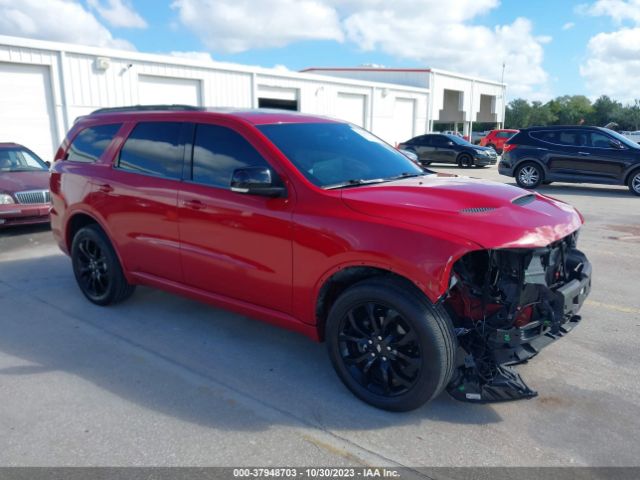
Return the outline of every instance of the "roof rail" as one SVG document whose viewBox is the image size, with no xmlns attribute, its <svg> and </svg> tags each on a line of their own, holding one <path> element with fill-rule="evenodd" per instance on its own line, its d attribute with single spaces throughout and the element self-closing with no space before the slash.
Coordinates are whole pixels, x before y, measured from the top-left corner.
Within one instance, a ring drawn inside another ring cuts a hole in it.
<svg viewBox="0 0 640 480">
<path fill-rule="evenodd" d="M 169 104 L 164 105 L 137 105 L 117 107 L 101 108 L 91 112 L 91 115 L 97 114 L 110 113 L 132 112 L 139 111 L 200 111 L 204 109 L 201 107 L 191 105 Z"/>
</svg>

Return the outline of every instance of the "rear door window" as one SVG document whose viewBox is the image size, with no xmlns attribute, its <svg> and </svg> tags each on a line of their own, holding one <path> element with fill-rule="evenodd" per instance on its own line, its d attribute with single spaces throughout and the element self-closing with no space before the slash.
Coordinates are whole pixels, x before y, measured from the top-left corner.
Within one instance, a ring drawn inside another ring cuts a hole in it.
<svg viewBox="0 0 640 480">
<path fill-rule="evenodd" d="M 182 174 L 185 144 L 184 140 L 184 130 L 188 126 L 181 122 L 141 122 L 136 125 L 121 149 L 118 164 L 120 169 L 137 173 L 163 177 L 171 179 L 182 179 Z"/>
<path fill-rule="evenodd" d="M 88 163 L 95 163 L 106 150 L 121 127 L 121 124 L 105 124 L 86 128 L 79 133 L 74 139 L 68 149 L 67 156 L 68 161 Z"/>
<path fill-rule="evenodd" d="M 565 146 L 578 147 L 588 146 L 588 132 L 575 130 L 559 130 L 557 131 L 540 131 L 530 132 L 530 135 L 534 138 L 547 143 Z"/>
<path fill-rule="evenodd" d="M 222 126 L 207 124 L 197 124 L 193 153 L 192 170 L 192 178 L 194 182 L 222 188 L 229 188 L 232 175 L 235 169 L 250 167 L 269 167 L 269 165 L 261 155 L 247 140 L 234 130 Z"/>
</svg>

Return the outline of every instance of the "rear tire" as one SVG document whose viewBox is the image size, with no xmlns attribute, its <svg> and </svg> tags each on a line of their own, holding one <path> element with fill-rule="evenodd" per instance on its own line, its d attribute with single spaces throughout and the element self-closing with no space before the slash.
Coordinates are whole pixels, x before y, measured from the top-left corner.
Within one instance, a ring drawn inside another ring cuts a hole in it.
<svg viewBox="0 0 640 480">
<path fill-rule="evenodd" d="M 79 230 L 73 238 L 71 249 L 71 256 L 74 274 L 79 287 L 82 292 L 88 300 L 95 304 L 103 306 L 123 301 L 132 295 L 135 290 L 135 285 L 130 285 L 125 278 L 118 258 L 107 236 L 97 224 L 91 224 Z"/>
<path fill-rule="evenodd" d="M 473 167 L 474 163 L 473 159 L 469 154 L 463 153 L 458 156 L 457 161 L 459 168 L 468 168 Z"/>
<path fill-rule="evenodd" d="M 640 196 L 640 170 L 636 170 L 630 174 L 628 182 L 628 186 L 632 194 L 639 196 Z"/>
<path fill-rule="evenodd" d="M 540 186 L 540 185 L 544 180 L 544 174 L 541 167 L 535 163 L 531 162 L 527 162 L 516 168 L 515 177 L 517 183 L 521 188 L 530 189 L 534 189 Z"/>
<path fill-rule="evenodd" d="M 419 292 L 407 287 L 405 283 L 389 277 L 380 277 L 357 283 L 344 292 L 333 305 L 328 316 L 326 332 L 327 346 L 332 363 L 338 375 L 347 388 L 357 397 L 375 407 L 392 411 L 406 411 L 415 409 L 439 395 L 451 379 L 455 364 L 456 341 L 451 322 L 443 307 L 435 307 Z"/>
</svg>

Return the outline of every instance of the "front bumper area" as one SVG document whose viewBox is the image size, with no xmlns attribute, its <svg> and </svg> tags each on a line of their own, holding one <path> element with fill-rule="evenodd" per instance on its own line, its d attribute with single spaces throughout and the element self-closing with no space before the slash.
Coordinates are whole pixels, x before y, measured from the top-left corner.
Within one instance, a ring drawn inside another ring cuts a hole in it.
<svg viewBox="0 0 640 480">
<path fill-rule="evenodd" d="M 495 165 L 497 162 L 497 155 L 495 156 L 485 156 L 477 155 L 478 154 L 474 155 L 474 164 L 480 166 L 484 166 Z"/>
<path fill-rule="evenodd" d="M 576 249 L 577 231 L 567 237 L 544 248 L 500 250 L 478 252 L 465 256 L 454 265 L 454 280 L 445 304 L 454 322 L 458 339 L 458 367 L 447 389 L 455 399 L 481 403 L 529 398 L 537 395 L 511 367 L 527 361 L 539 353 L 541 349 L 568 334 L 582 320 L 578 313 L 591 291 L 592 267 L 585 255 Z"/>
<path fill-rule="evenodd" d="M 50 204 L 36 204 L 32 205 L 16 204 L 10 204 L 8 205 L 0 205 L 0 228 L 22 225 L 49 223 Z"/>
</svg>

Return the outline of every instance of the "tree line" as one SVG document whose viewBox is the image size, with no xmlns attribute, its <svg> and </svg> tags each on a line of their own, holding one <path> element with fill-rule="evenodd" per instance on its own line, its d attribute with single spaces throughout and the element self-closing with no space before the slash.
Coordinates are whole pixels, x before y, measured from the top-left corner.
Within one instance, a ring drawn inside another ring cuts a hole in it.
<svg viewBox="0 0 640 480">
<path fill-rule="evenodd" d="M 624 131 L 633 131 L 640 130 L 640 100 L 636 100 L 631 104 L 625 105 L 605 95 L 601 96 L 594 102 L 582 95 L 564 95 L 544 103 L 537 101 L 530 102 L 523 99 L 515 99 L 508 104 L 506 110 L 505 127 L 518 129 L 533 126 L 560 125 L 585 125 L 604 126 L 612 122 L 618 123 L 618 129 Z"/>
</svg>

